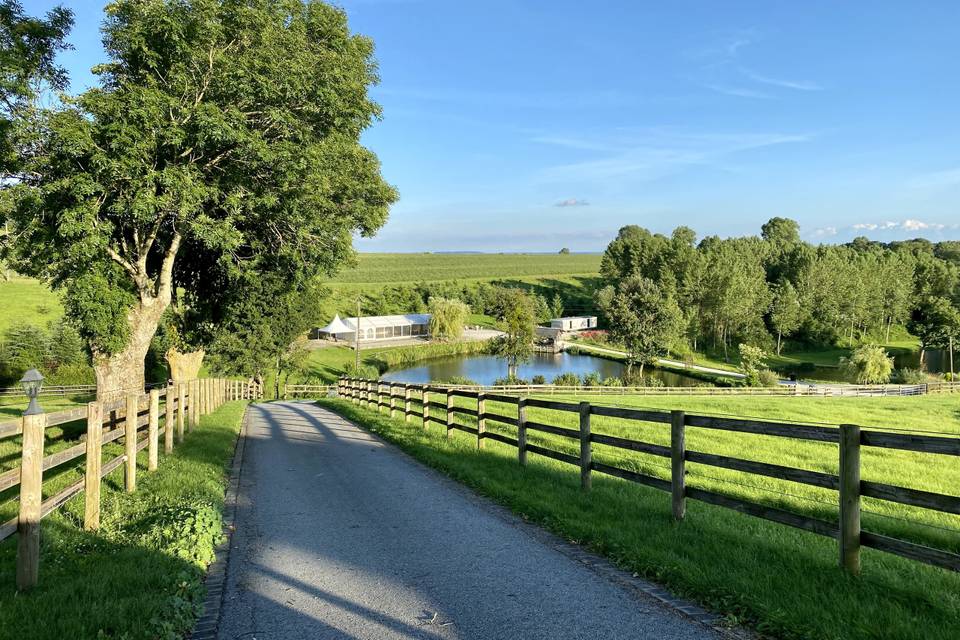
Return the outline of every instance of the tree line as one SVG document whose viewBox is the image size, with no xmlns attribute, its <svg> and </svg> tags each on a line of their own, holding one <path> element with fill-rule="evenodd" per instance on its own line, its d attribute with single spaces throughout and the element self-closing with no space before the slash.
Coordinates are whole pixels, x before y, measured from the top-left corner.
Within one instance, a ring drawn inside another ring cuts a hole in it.
<svg viewBox="0 0 960 640">
<path fill-rule="evenodd" d="M 606 323 L 621 341 L 627 341 L 635 362 L 649 362 L 670 350 L 676 353 L 710 350 L 729 356 L 731 349 L 742 342 L 779 353 L 788 341 L 796 347 L 854 347 L 863 343 L 889 341 L 893 332 L 907 330 L 919 339 L 922 350 L 947 347 L 950 339 L 960 340 L 960 241 L 933 242 L 923 239 L 884 243 L 861 237 L 842 245 L 814 245 L 801 240 L 797 221 L 777 217 L 763 224 L 760 235 L 725 239 L 712 235 L 697 242 L 695 231 L 681 225 L 667 237 L 634 225 L 622 227 L 603 255 L 600 272 L 605 284 L 596 297 Z"/>
</svg>

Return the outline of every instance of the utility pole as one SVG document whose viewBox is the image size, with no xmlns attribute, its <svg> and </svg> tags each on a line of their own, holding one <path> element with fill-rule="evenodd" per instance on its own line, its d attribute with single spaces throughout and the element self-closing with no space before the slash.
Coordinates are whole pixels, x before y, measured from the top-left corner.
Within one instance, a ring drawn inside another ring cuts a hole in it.
<svg viewBox="0 0 960 640">
<path fill-rule="evenodd" d="M 360 347 L 359 343 L 360 335 L 360 323 L 361 301 L 360 296 L 357 299 L 357 312 L 355 332 L 355 368 L 356 375 L 359 375 L 360 367 Z"/>
</svg>

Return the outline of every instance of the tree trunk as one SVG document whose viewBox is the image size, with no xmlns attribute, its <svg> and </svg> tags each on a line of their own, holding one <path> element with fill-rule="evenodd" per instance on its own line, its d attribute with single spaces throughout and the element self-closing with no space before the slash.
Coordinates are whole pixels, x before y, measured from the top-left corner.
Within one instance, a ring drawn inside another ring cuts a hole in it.
<svg viewBox="0 0 960 640">
<path fill-rule="evenodd" d="M 777 343 L 776 352 L 777 356 L 780 356 L 781 352 L 781 348 L 782 332 L 778 331 L 777 338 Z"/>
<path fill-rule="evenodd" d="M 642 360 L 640 363 L 639 373 L 639 377 L 642 382 L 644 371 L 645 364 Z"/>
<path fill-rule="evenodd" d="M 128 313 L 127 320 L 129 331 L 128 342 L 122 351 L 114 354 L 94 353 L 93 361 L 97 387 L 97 400 L 102 402 L 116 400 L 131 392 L 142 393 L 145 387 L 145 375 L 144 368 L 145 358 L 163 313 L 169 305 L 169 299 L 145 297 Z"/>
</svg>

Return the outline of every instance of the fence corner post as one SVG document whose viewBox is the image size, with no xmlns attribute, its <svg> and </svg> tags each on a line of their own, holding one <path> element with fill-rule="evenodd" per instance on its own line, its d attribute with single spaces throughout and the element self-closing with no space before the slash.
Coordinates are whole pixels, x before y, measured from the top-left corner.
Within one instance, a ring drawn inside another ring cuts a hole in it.
<svg viewBox="0 0 960 640">
<path fill-rule="evenodd" d="M 684 520 L 685 512 L 685 460 L 686 456 L 685 445 L 685 415 L 683 411 L 675 410 L 671 412 L 671 478 L 672 510 L 674 519 L 678 521 Z"/>
<path fill-rule="evenodd" d="M 517 420 L 518 430 L 518 461 L 521 466 L 526 466 L 527 460 L 527 443 L 526 410 L 527 398 L 522 396 L 518 398 L 517 408 L 518 406 L 518 416 Z"/>
<path fill-rule="evenodd" d="M 485 394 L 483 391 L 479 391 L 477 395 L 477 446 L 478 450 L 484 448 L 485 442 L 484 443 L 486 429 L 485 408 Z"/>
<path fill-rule="evenodd" d="M 44 439 L 47 417 L 45 413 L 22 416 L 22 431 L 20 489 L 20 499 L 17 529 L 18 539 L 16 562 L 16 581 L 17 589 L 22 591 L 36 586 L 39 574 L 40 540 L 40 525 L 42 505 L 42 487 L 44 444 Z"/>
<path fill-rule="evenodd" d="M 159 391 L 155 389 L 151 389 L 149 393 L 148 435 L 148 471 L 155 471 L 158 466 L 159 434 Z"/>
<path fill-rule="evenodd" d="M 87 406 L 87 428 L 86 439 L 84 493 L 84 529 L 88 531 L 94 531 L 99 528 L 100 520 L 101 475 L 102 463 L 103 407 L 99 402 L 90 402 Z"/>
<path fill-rule="evenodd" d="M 861 519 L 860 468 L 860 426 L 845 424 L 840 426 L 839 435 L 839 486 L 840 538 L 839 542 L 840 566 L 853 575 L 858 575 L 861 569 L 860 550 Z"/>
<path fill-rule="evenodd" d="M 139 396 L 135 394 L 129 394 L 126 399 L 126 410 L 124 420 L 124 442 L 126 459 L 125 464 L 125 490 L 129 493 L 135 492 L 136 488 L 137 437 L 137 428 L 139 404 Z"/>
<path fill-rule="evenodd" d="M 580 458 L 581 474 L 581 489 L 588 492 L 591 488 L 592 453 L 591 444 L 591 406 L 589 402 L 583 401 L 579 403 Z"/>
</svg>

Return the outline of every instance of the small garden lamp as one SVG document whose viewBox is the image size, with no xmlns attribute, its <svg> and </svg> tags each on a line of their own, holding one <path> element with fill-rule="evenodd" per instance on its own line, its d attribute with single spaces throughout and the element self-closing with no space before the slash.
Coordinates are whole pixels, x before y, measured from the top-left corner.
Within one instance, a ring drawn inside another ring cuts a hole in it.
<svg viewBox="0 0 960 640">
<path fill-rule="evenodd" d="M 30 400 L 28 407 L 23 415 L 34 415 L 44 413 L 37 401 L 44 378 L 36 369 L 30 369 L 24 375 L 20 381 L 25 393 Z"/>
</svg>

